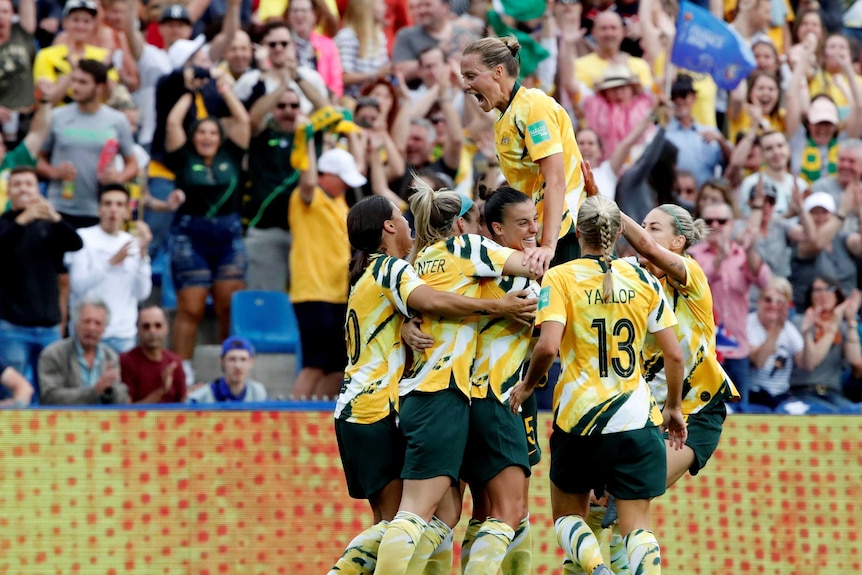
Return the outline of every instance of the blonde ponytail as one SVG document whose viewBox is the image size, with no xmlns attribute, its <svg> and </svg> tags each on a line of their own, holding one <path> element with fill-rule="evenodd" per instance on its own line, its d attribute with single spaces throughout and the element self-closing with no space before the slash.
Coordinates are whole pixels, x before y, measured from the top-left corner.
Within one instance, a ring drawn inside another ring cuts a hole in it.
<svg viewBox="0 0 862 575">
<path fill-rule="evenodd" d="M 410 209 L 414 217 L 415 238 L 412 250 L 408 258 L 409 262 L 414 263 L 418 254 L 426 247 L 451 236 L 451 228 L 460 211 L 462 200 L 458 193 L 444 189 L 436 191 L 420 178 L 415 177 L 413 186 L 417 191 L 411 197 L 409 201 Z"/>
</svg>

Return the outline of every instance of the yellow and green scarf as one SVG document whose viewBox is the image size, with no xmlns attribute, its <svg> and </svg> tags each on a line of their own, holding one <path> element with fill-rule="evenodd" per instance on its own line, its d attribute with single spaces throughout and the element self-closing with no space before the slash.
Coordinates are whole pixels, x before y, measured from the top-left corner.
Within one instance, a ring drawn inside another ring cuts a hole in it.
<svg viewBox="0 0 862 575">
<path fill-rule="evenodd" d="M 298 128 L 295 133 L 293 147 L 290 160 L 293 168 L 301 171 L 308 168 L 308 142 L 313 138 L 315 133 L 323 131 L 330 131 L 341 134 L 346 134 L 361 131 L 361 128 L 352 121 L 352 115 L 348 110 L 327 106 L 316 111 L 310 115 L 308 123 Z"/>
<path fill-rule="evenodd" d="M 808 138 L 802 157 L 800 176 L 809 184 L 821 178 L 823 162 L 819 146 L 810 138 Z M 827 168 L 827 172 L 830 176 L 837 173 L 838 148 L 839 148 L 837 139 L 833 138 L 828 145 Z"/>
</svg>

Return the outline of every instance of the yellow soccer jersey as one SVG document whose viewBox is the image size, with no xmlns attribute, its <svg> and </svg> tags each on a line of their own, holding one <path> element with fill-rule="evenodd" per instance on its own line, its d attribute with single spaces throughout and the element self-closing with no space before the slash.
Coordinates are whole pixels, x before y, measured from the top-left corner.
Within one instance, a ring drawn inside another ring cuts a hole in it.
<svg viewBox="0 0 862 575">
<path fill-rule="evenodd" d="M 470 397 L 470 372 L 476 352 L 479 315 L 457 319 L 423 315 L 421 330 L 433 337 L 435 342 L 433 346 L 420 352 L 413 351 L 413 364 L 399 385 L 399 395 L 404 396 L 413 391 L 434 392 L 452 387 L 461 391 L 466 397 Z M 420 277 L 430 286 L 441 291 L 447 291 L 470 297 L 481 297 L 483 279 L 501 278 L 505 263 L 514 250 L 503 247 L 482 236 L 470 234 L 450 238 L 427 247 L 419 253 L 414 265 Z"/>
<path fill-rule="evenodd" d="M 374 255 L 362 276 L 351 289 L 345 328 L 347 343 L 348 361 L 341 390 L 336 404 L 335 418 L 355 423 L 368 424 L 376 422 L 388 416 L 397 398 L 398 383 L 403 373 L 405 358 L 400 332 L 404 316 L 409 316 L 407 301 L 413 290 L 424 284 L 408 262 L 390 256 Z"/>
<path fill-rule="evenodd" d="M 550 320 L 565 325 L 560 348 L 562 374 L 554 393 L 555 423 L 564 431 L 578 435 L 607 434 L 661 425 L 662 416 L 641 373 L 639 353 L 647 333 L 673 327 L 677 322 L 656 278 L 647 272 L 625 261 L 612 260 L 613 289 L 610 303 L 602 303 L 602 290 L 605 262 L 597 257 L 584 257 L 550 269 L 544 276 L 536 322 L 540 324 Z"/>
<path fill-rule="evenodd" d="M 675 330 L 682 349 L 685 364 L 682 411 L 685 416 L 695 413 L 716 402 L 739 397 L 737 390 L 717 360 L 715 352 L 715 329 L 712 297 L 706 276 L 698 263 L 688 255 L 683 258 L 686 267 L 687 285 L 679 285 L 665 277 L 661 280 L 666 298 L 671 305 L 678 322 Z M 667 384 L 661 351 L 654 336 L 648 334 L 643 348 L 644 376 L 650 387 L 657 403 L 663 405 L 667 396 Z"/>
<path fill-rule="evenodd" d="M 477 349 L 471 372 L 471 399 L 487 398 L 490 389 L 494 397 L 500 400 L 505 392 L 518 383 L 521 373 L 521 368 L 532 346 L 532 326 L 524 326 L 502 317 L 479 319 Z M 506 276 L 483 284 L 481 297 L 489 299 L 500 299 L 508 293 L 528 289 L 533 293 L 533 297 L 538 297 L 540 288 L 538 283 L 528 278 Z"/>
<path fill-rule="evenodd" d="M 566 194 L 559 237 L 574 233 L 578 210 L 586 196 L 580 166 L 582 157 L 577 144 L 570 118 L 564 109 L 552 98 L 540 90 L 528 89 L 516 84 L 513 97 L 508 106 L 495 125 L 495 139 L 500 168 L 509 185 L 533 198 L 539 217 L 539 224 L 543 224 L 544 179 L 536 161 L 562 152 L 566 173 Z"/>
</svg>

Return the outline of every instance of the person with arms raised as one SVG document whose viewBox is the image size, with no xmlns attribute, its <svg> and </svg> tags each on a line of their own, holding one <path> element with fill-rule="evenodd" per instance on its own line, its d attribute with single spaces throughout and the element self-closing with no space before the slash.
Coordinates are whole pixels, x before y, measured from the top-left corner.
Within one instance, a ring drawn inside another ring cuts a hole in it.
<svg viewBox="0 0 862 575">
<path fill-rule="evenodd" d="M 551 265 L 571 260 L 578 255 L 578 246 L 574 231 L 578 208 L 584 199 L 583 178 L 580 167 L 581 157 L 569 116 L 555 100 L 540 90 L 524 88 L 518 81 L 519 65 L 517 57 L 521 45 L 512 37 L 502 39 L 489 37 L 471 43 L 464 52 L 461 62 L 461 72 L 466 93 L 475 97 L 484 113 L 496 109 L 502 114 L 495 126 L 495 136 L 500 168 L 509 185 L 531 196 L 536 204 L 541 228 L 540 245 L 525 256 L 525 260 L 533 271 L 540 275 Z"/>
</svg>

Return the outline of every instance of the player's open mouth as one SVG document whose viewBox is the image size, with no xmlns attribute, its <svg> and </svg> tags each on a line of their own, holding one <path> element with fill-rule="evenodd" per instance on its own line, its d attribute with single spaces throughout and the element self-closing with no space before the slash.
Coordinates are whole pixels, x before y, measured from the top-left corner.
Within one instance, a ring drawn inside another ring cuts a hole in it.
<svg viewBox="0 0 862 575">
<path fill-rule="evenodd" d="M 484 96 L 483 96 L 477 92 L 471 92 L 475 97 L 476 98 L 479 105 L 482 105 L 485 100 Z"/>
<path fill-rule="evenodd" d="M 536 247 L 536 236 L 529 236 L 531 237 L 524 238 L 522 241 L 522 245 L 524 249 L 532 248 Z"/>
</svg>

